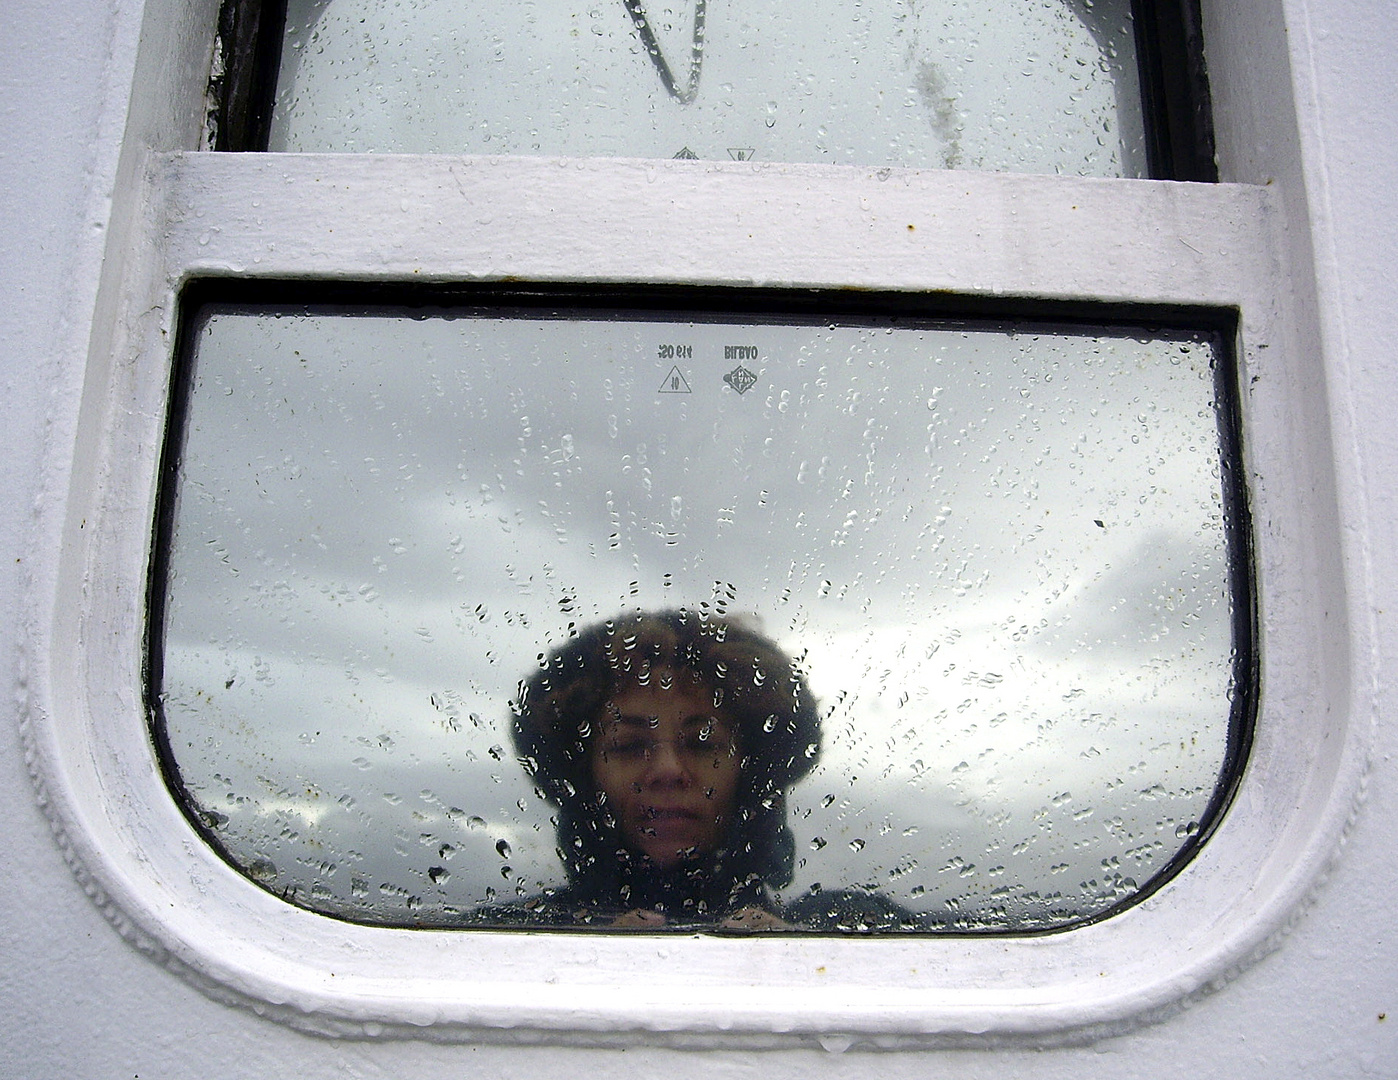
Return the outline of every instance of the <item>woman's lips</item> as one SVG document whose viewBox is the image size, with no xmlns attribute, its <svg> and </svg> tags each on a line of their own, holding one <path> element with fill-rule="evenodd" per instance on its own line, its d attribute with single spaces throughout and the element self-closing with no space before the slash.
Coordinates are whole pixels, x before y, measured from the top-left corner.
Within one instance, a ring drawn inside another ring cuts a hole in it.
<svg viewBox="0 0 1398 1080">
<path fill-rule="evenodd" d="M 662 840 L 687 838 L 703 827 L 703 816 L 696 811 L 683 807 L 643 807 L 641 813 L 641 831 Z"/>
<path fill-rule="evenodd" d="M 683 807 L 660 807 L 648 806 L 642 808 L 643 816 L 649 819 L 669 819 L 674 818 L 697 819 L 701 816 L 696 811 Z"/>
</svg>

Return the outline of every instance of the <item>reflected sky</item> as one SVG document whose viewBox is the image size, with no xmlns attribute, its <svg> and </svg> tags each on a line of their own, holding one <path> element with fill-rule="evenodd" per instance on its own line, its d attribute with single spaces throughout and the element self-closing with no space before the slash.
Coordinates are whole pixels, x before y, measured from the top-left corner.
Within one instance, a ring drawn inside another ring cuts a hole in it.
<svg viewBox="0 0 1398 1080">
<path fill-rule="evenodd" d="M 1211 347 L 1202 337 L 641 319 L 297 314 L 213 308 L 199 325 L 168 565 L 162 696 L 169 749 L 200 815 L 239 865 L 300 902 L 372 920 L 446 922 L 478 902 L 531 894 L 562 879 L 548 810 L 510 754 L 508 701 L 540 655 L 574 629 L 624 610 L 674 608 L 748 617 L 800 660 L 826 717 L 824 758 L 790 799 L 799 860 L 790 896 L 814 886 L 869 885 L 918 910 L 949 911 L 973 925 L 1031 926 L 1101 910 L 1149 879 L 1197 825 L 1217 782 L 1227 743 L 1231 634 Z"/>
</svg>

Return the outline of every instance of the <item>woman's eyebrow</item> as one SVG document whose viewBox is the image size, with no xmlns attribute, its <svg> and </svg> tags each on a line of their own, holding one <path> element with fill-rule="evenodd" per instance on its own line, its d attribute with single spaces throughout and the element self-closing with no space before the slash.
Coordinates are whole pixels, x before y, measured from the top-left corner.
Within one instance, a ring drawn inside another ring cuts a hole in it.
<svg viewBox="0 0 1398 1080">
<path fill-rule="evenodd" d="M 642 728 L 648 731 L 653 730 L 658 726 L 659 717 L 653 714 L 613 712 L 604 719 L 608 726 L 615 728 L 619 727 Z M 694 713 L 683 718 L 681 722 L 684 728 L 711 728 L 715 730 L 730 731 L 732 726 L 728 721 L 708 713 Z"/>
</svg>

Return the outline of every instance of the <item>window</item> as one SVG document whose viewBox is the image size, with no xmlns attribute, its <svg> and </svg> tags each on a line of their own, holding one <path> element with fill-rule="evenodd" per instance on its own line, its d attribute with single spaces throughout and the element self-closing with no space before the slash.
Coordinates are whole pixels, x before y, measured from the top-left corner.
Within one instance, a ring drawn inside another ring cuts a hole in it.
<svg viewBox="0 0 1398 1080">
<path fill-rule="evenodd" d="M 502 1028 L 586 1030 L 599 1039 L 678 1029 L 702 1044 L 825 1037 L 832 1047 L 860 1038 L 887 1045 L 1071 1030 L 1151 1014 L 1220 979 L 1275 935 L 1314 879 L 1342 826 L 1363 762 L 1345 688 L 1342 579 L 1337 568 L 1324 387 L 1309 360 L 1316 346 L 1306 265 L 1287 245 L 1300 197 L 1293 175 L 1269 187 L 1266 172 L 1295 149 L 1283 124 L 1290 90 L 1246 74 L 1262 12 L 1248 1 L 1208 8 L 1206 28 L 1222 77 L 1220 146 L 1230 183 L 1208 184 L 793 163 L 392 155 L 199 153 L 196 114 L 206 86 L 212 5 L 149 3 L 69 492 L 66 541 L 39 575 L 53 583 L 53 601 L 36 635 L 34 761 L 71 858 L 122 929 L 215 992 L 319 1031 L 410 1033 L 429 1023 L 440 1038 Z M 1253 746 L 1235 798 L 1190 863 L 1144 902 L 1090 925 L 1035 938 L 920 935 L 869 940 L 814 935 L 698 936 L 465 933 L 350 924 L 285 903 L 224 863 L 186 818 L 160 775 L 142 702 L 156 480 L 169 407 L 176 301 L 190 280 L 257 279 L 291 296 L 300 283 L 524 283 L 575 288 L 743 288 L 954 298 L 963 319 L 1006 305 L 1037 319 L 1057 304 L 1092 306 L 1104 325 L 1157 312 L 1207 310 L 1235 317 L 1242 451 L 1254 513 L 1262 688 Z M 1251 156 L 1257 129 L 1275 134 L 1279 158 Z"/>
<path fill-rule="evenodd" d="M 1178 868 L 1219 815 L 1239 763 L 1253 704 L 1244 506 L 1235 485 L 1232 372 L 1219 331 L 1029 322 L 972 323 L 909 317 L 910 298 L 794 297 L 756 291 L 630 296 L 631 303 L 687 307 L 598 308 L 601 293 L 483 291 L 452 307 L 353 303 L 230 302 L 231 283 L 206 282 L 189 304 L 186 387 L 168 475 L 169 530 L 155 582 L 154 703 L 166 759 L 196 821 L 237 867 L 284 899 L 354 920 L 411 926 L 535 925 L 599 928 L 642 901 L 610 895 L 585 864 L 615 859 L 614 846 L 574 819 L 607 816 L 582 793 L 596 768 L 561 782 L 567 763 L 512 731 L 511 706 L 547 651 L 610 619 L 615 642 L 647 632 L 646 612 L 675 611 L 690 645 L 758 626 L 790 657 L 818 711 L 794 746 L 766 740 L 783 706 L 764 695 L 740 740 L 751 799 L 781 799 L 770 828 L 796 851 L 769 853 L 766 832 L 738 830 L 743 798 L 724 808 L 726 846 L 779 892 L 743 888 L 738 895 L 810 930 L 1000 932 L 1062 928 L 1120 910 Z M 703 709 L 747 716 L 732 650 Z M 656 899 L 678 927 L 720 923 L 726 910 L 682 910 L 712 888 Z M 695 808 L 667 785 L 644 798 L 689 814 Z M 763 771 L 781 767 L 784 781 L 763 795 Z M 698 313 L 720 301 L 756 310 Z M 296 293 L 279 282 L 262 297 Z"/>
<path fill-rule="evenodd" d="M 988 6 L 954 0 L 862 6 L 827 0 L 798 9 L 769 0 L 708 12 L 708 0 L 507 6 L 464 19 L 453 5 L 351 0 L 295 0 L 284 8 L 244 0 L 227 4 L 223 14 L 223 91 L 213 130 L 217 147 L 234 150 L 512 154 L 774 161 L 1200 179 L 1216 179 L 1196 6 L 1189 0 L 1055 0 L 1045 4 Z"/>
<path fill-rule="evenodd" d="M 456 7 L 339 1 L 290 5 L 268 144 L 271 150 L 373 151 L 729 159 L 1140 175 L 1146 163 L 1130 3 L 1013 5 L 1011 18 L 999 7 L 958 3 L 853 5 L 830 0 L 797 6 L 760 0 L 737 7 L 696 0 L 666 3 L 555 4 L 499 6 L 463 25 Z"/>
</svg>

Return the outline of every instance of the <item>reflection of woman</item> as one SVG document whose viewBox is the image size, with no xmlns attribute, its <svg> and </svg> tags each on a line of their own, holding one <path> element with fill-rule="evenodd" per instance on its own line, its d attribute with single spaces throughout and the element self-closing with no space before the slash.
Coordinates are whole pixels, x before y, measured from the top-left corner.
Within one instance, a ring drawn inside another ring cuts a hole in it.
<svg viewBox="0 0 1398 1080">
<path fill-rule="evenodd" d="M 786 795 L 791 785 L 811 771 L 820 751 L 820 729 L 815 704 L 802 673 L 772 641 L 734 621 L 683 612 L 630 615 L 588 628 L 547 657 L 522 687 L 515 706 L 514 741 L 528 771 L 557 809 L 558 844 L 569 884 L 526 904 L 535 920 L 566 923 L 590 922 L 640 926 L 667 923 L 705 923 L 758 928 L 782 925 L 768 891 L 790 883 L 794 844 L 786 820 Z"/>
</svg>

